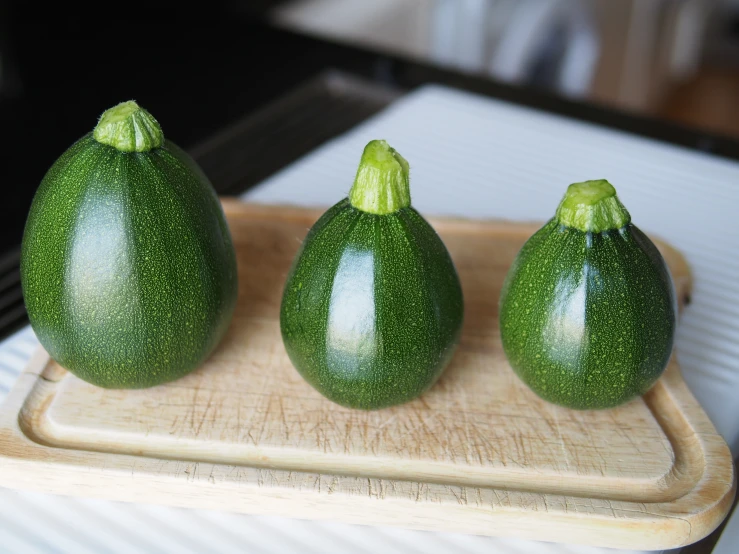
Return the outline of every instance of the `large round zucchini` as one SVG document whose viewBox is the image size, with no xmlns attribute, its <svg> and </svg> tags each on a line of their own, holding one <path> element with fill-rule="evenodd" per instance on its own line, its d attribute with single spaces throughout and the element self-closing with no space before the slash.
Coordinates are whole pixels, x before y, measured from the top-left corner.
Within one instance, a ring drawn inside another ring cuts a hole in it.
<svg viewBox="0 0 739 554">
<path fill-rule="evenodd" d="M 615 189 L 605 180 L 572 184 L 569 188 L 554 217 L 527 241 L 508 272 L 500 298 L 500 328 L 503 347 L 513 369 L 534 392 L 550 402 L 577 409 L 596 409 L 616 406 L 646 392 L 663 372 L 671 354 L 676 322 L 676 308 L 674 290 L 667 266 L 653 242 L 633 224 L 628 212 L 617 198 Z"/>
<path fill-rule="evenodd" d="M 352 408 L 375 409 L 406 402 L 419 396 L 435 382 L 451 359 L 460 335 L 463 315 L 463 301 L 460 283 L 452 261 L 442 241 L 430 225 L 410 204 L 407 162 L 384 141 L 371 141 L 364 151 L 354 185 L 348 197 L 329 209 L 311 229 L 295 259 L 285 285 L 281 309 L 282 336 L 289 357 L 302 376 L 321 393 L 335 402 Z"/>
<path fill-rule="evenodd" d="M 164 137 L 157 120 L 133 102 L 125 102 L 104 113 L 94 131 L 74 143 L 51 167 L 36 193 L 27 219 L 22 246 L 21 271 L 23 294 L 31 324 L 42 345 L 59 364 L 89 383 L 110 388 L 143 388 L 170 381 L 188 373 L 204 361 L 225 334 L 235 306 L 237 287 L 235 254 L 222 208 L 209 180 L 187 154 Z"/>
</svg>

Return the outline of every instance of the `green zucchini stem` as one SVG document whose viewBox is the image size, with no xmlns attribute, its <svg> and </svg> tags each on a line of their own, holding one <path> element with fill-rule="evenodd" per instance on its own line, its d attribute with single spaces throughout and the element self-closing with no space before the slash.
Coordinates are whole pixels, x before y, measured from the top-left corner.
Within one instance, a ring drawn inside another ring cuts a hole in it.
<svg viewBox="0 0 739 554">
<path fill-rule="evenodd" d="M 362 155 L 354 183 L 349 195 L 351 205 L 357 209 L 373 214 L 384 215 L 392 213 L 409 206 L 411 202 L 409 183 L 409 163 L 384 140 L 373 140 L 367 144 Z"/>
<path fill-rule="evenodd" d="M 629 213 L 618 198 L 614 187 L 606 180 L 592 180 L 570 185 L 557 209 L 555 217 L 561 225 L 584 232 L 600 232 L 619 229 L 630 223 L 631 218 Z"/>
<path fill-rule="evenodd" d="M 103 144 L 109 145 L 123 152 L 145 152 L 162 146 L 164 139 L 163 133 L 159 124 L 153 116 L 133 101 L 127 101 L 114 106 L 103 113 L 93 132 L 94 139 Z"/>
</svg>

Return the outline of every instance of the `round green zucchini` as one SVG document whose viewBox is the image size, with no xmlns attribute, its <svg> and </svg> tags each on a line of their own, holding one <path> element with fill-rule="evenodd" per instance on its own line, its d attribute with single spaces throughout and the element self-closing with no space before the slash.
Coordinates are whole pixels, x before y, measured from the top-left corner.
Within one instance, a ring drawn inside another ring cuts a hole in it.
<svg viewBox="0 0 739 554">
<path fill-rule="evenodd" d="M 671 354 L 676 323 L 676 306 L 673 284 L 667 267 L 655 244 L 632 223 L 628 212 L 617 198 L 615 189 L 605 180 L 575 183 L 569 187 L 554 217 L 526 242 L 506 276 L 500 299 L 500 328 L 503 347 L 512 368 L 533 391 L 547 401 L 574 409 L 600 409 L 614 407 L 646 392 L 664 371 Z"/>
<path fill-rule="evenodd" d="M 451 359 L 459 338 L 463 317 L 463 300 L 461 286 L 453 263 L 441 239 L 421 215 L 410 206 L 409 169 L 407 162 L 384 141 L 372 141 L 366 147 L 350 194 L 327 211 L 310 230 L 294 260 L 285 284 L 281 308 L 281 328 L 284 345 L 293 364 L 306 381 L 330 400 L 351 408 L 376 409 L 411 401 L 431 387 Z"/>
<path fill-rule="evenodd" d="M 144 388 L 180 378 L 201 364 L 222 338 L 232 317 L 237 295 L 237 275 L 235 255 L 225 217 L 216 194 L 206 176 L 186 153 L 165 138 L 154 117 L 133 102 L 125 102 L 105 112 L 94 131 L 74 143 L 49 169 L 34 198 L 24 230 L 21 259 L 22 290 L 30 321 L 37 337 L 53 359 L 81 379 L 106 388 Z"/>
</svg>

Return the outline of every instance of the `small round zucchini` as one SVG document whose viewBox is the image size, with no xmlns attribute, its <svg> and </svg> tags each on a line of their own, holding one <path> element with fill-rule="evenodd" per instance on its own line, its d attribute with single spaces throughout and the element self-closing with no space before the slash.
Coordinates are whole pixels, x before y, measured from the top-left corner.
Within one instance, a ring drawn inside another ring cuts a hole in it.
<svg viewBox="0 0 739 554">
<path fill-rule="evenodd" d="M 281 328 L 284 345 L 293 364 L 306 381 L 330 400 L 351 408 L 376 409 L 411 401 L 431 387 L 451 359 L 459 338 L 463 316 L 463 301 L 460 283 L 453 263 L 441 239 L 421 215 L 410 206 L 409 167 L 405 159 L 384 141 L 371 141 L 364 150 L 354 184 L 348 197 L 330 208 L 312 227 L 295 258 L 286 281 L 281 308 Z"/>
<path fill-rule="evenodd" d="M 35 196 L 26 223 L 22 244 L 21 275 L 23 294 L 30 321 L 38 339 L 53 359 L 81 379 L 105 388 L 145 388 L 179 378 L 200 365 L 224 336 L 235 307 L 238 286 L 235 254 L 225 217 L 212 185 L 191 157 L 165 138 L 157 121 L 134 102 L 125 102 L 105 112 L 94 130 L 77 141 L 50 167 Z"/>
<path fill-rule="evenodd" d="M 667 266 L 654 244 L 632 223 L 628 212 L 618 199 L 614 187 L 604 179 L 570 185 L 553 218 L 525 243 L 507 274 L 500 298 L 500 329 L 503 346 L 511 367 L 533 391 L 547 401 L 574 409 L 598 409 L 614 407 L 646 392 L 664 371 L 671 354 L 676 323 L 676 305 L 673 285 Z"/>
</svg>

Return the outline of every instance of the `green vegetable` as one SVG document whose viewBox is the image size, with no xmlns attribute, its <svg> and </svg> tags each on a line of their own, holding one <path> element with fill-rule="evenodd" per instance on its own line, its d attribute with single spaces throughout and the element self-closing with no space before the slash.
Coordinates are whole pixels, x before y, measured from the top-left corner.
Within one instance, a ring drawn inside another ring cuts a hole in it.
<svg viewBox="0 0 739 554">
<path fill-rule="evenodd" d="M 443 242 L 420 214 L 410 206 L 409 167 L 406 161 L 384 141 L 372 141 L 366 146 L 350 196 L 330 208 L 311 229 L 294 261 L 285 285 L 281 309 L 282 336 L 289 357 L 302 376 L 321 393 L 333 401 L 351 408 L 376 409 L 406 402 L 415 398 L 432 386 L 450 360 L 459 338 L 463 316 L 463 298 L 458 276 Z"/>
<path fill-rule="evenodd" d="M 631 221 L 629 214 L 617 197 L 615 189 L 605 180 L 571 184 L 554 217 L 527 241 L 508 272 L 500 298 L 500 327 L 503 346 L 512 368 L 533 391 L 545 400 L 574 409 L 598 409 L 616 406 L 646 392 L 664 371 L 672 350 L 676 321 L 675 295 L 668 269 L 657 248 Z"/>
<path fill-rule="evenodd" d="M 156 120 L 134 102 L 125 102 L 105 112 L 94 131 L 74 143 L 50 168 L 35 195 L 26 224 L 22 245 L 21 272 L 23 294 L 31 324 L 42 345 L 59 364 L 91 384 L 112 388 L 143 388 L 170 381 L 186 374 L 203 362 L 224 335 L 236 304 L 237 282 L 235 254 L 220 202 L 206 176 L 186 153 L 165 138 Z"/>
</svg>

